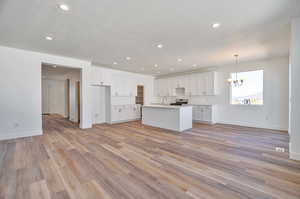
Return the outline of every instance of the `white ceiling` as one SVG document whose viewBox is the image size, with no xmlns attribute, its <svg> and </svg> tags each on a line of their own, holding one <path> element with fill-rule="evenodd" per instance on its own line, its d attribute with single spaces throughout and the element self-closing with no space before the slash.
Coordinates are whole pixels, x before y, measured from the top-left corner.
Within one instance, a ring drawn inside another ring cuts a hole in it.
<svg viewBox="0 0 300 199">
<path fill-rule="evenodd" d="M 9 46 L 88 60 L 99 65 L 147 74 L 162 74 L 195 69 L 192 65 L 197 63 L 197 67 L 204 67 L 227 64 L 233 62 L 233 54 L 240 53 L 240 61 L 254 60 L 276 56 L 288 55 L 289 46 L 290 18 L 300 15 L 300 0 L 191 0 L 187 1 L 175 0 L 76 0 L 0 0 L 0 45 Z M 56 7 L 60 3 L 67 3 L 70 7 L 70 12 L 63 12 Z M 216 22 L 221 23 L 221 28 L 214 29 L 210 26 Z M 47 35 L 54 37 L 53 41 L 44 40 Z M 157 48 L 156 44 L 164 44 L 162 49 Z M 127 56 L 133 57 L 130 61 L 125 60 Z M 183 58 L 182 62 L 178 63 L 177 58 Z M 118 65 L 113 65 L 112 62 L 118 62 Z M 159 64 L 156 69 L 153 64 Z"/>
</svg>

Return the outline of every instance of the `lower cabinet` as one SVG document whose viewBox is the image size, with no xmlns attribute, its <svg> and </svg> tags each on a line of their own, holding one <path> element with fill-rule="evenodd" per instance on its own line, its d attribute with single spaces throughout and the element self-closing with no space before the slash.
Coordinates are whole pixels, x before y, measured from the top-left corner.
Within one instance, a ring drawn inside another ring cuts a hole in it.
<svg viewBox="0 0 300 199">
<path fill-rule="evenodd" d="M 141 118 L 141 114 L 140 109 L 141 109 L 141 105 L 135 104 L 130 104 L 126 105 L 112 105 L 112 110 L 111 108 L 112 115 L 111 113 L 112 118 L 111 119 L 112 123 L 124 122 L 134 120 L 140 119 Z"/>
<path fill-rule="evenodd" d="M 216 123 L 216 118 L 215 120 L 216 114 L 216 105 L 193 105 L 193 121 L 196 122 L 200 122 L 209 123 L 213 124 Z"/>
</svg>

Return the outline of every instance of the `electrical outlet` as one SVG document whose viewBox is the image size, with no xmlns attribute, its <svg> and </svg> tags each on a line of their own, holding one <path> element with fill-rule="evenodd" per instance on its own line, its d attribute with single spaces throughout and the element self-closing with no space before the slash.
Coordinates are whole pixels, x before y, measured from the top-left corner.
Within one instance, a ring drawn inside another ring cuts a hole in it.
<svg viewBox="0 0 300 199">
<path fill-rule="evenodd" d="M 285 148 L 280 147 L 276 147 L 275 150 L 278 152 L 285 152 Z"/>
</svg>

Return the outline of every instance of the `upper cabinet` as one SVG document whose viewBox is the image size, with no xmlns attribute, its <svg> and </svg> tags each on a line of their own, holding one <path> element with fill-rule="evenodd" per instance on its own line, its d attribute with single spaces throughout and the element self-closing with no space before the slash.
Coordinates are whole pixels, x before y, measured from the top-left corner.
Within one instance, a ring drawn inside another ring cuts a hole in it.
<svg viewBox="0 0 300 199">
<path fill-rule="evenodd" d="M 89 77 L 91 86 L 92 85 L 110 85 L 112 84 L 111 79 L 111 74 L 105 69 L 98 67 L 94 67 L 93 65 L 90 70 L 90 75 Z"/>
<path fill-rule="evenodd" d="M 154 91 L 156 96 L 176 96 L 176 91 L 175 93 L 176 88 L 185 88 L 185 96 L 197 96 L 216 95 L 216 72 L 207 72 L 203 73 L 199 73 L 186 75 L 182 76 L 178 76 L 170 78 L 157 79 L 155 80 L 155 84 Z"/>
</svg>

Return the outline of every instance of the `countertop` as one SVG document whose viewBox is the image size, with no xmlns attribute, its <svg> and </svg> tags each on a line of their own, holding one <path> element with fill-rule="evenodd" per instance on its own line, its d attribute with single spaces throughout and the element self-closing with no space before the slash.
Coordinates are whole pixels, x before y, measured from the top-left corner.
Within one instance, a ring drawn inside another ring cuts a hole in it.
<svg viewBox="0 0 300 199">
<path fill-rule="evenodd" d="M 174 109 L 178 109 L 188 107 L 192 107 L 192 105 L 175 106 L 173 105 L 159 105 L 153 104 L 151 105 L 145 105 L 142 107 L 147 108 L 159 108 Z"/>
</svg>

